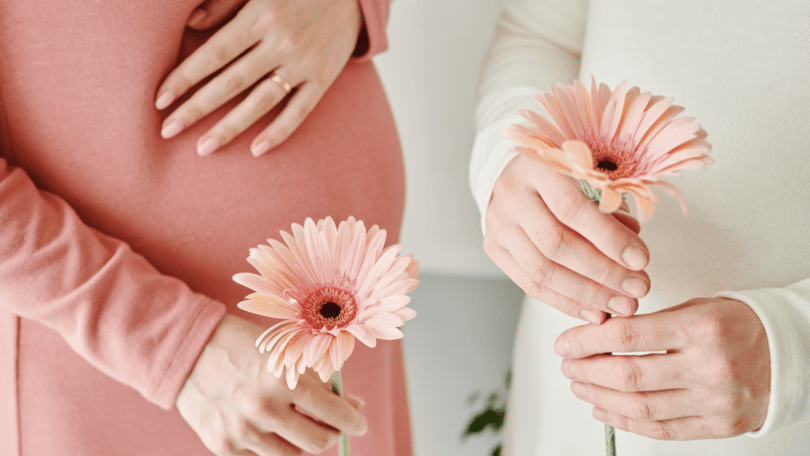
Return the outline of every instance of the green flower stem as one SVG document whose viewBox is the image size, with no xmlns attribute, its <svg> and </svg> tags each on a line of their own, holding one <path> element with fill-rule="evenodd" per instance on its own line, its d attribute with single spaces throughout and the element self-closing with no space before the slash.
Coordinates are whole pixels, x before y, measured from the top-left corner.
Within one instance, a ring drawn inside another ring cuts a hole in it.
<svg viewBox="0 0 810 456">
<path fill-rule="evenodd" d="M 336 371 L 332 374 L 331 378 L 333 390 L 338 396 L 344 397 L 341 376 L 340 371 Z M 340 456 L 349 456 L 349 443 L 348 434 L 341 432 L 340 437 Z"/>
<path fill-rule="evenodd" d="M 605 432 L 606 454 L 608 456 L 616 456 L 615 430 L 612 426 L 605 424 Z"/>
</svg>

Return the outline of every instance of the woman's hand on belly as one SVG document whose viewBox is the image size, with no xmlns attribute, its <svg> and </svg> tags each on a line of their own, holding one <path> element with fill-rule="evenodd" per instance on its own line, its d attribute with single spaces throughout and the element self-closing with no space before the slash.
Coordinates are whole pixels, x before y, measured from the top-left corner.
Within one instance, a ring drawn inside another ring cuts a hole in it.
<svg viewBox="0 0 810 456">
<path fill-rule="evenodd" d="M 219 456 L 255 453 L 259 456 L 300 455 L 302 450 L 318 454 L 337 443 L 340 431 L 355 435 L 366 433 L 367 420 L 346 400 L 334 394 L 330 384 L 321 382 L 310 370 L 300 377 L 295 390 L 289 390 L 283 377 L 277 378 L 265 368 L 267 355 L 261 356 L 253 344 L 264 329 L 239 317 L 226 315 L 202 353 L 179 395 L 176 402 L 179 412 L 210 450 Z"/>
<path fill-rule="evenodd" d="M 163 110 L 203 79 L 224 68 L 222 72 L 202 87 L 165 119 L 161 133 L 164 138 L 171 138 L 255 84 L 248 96 L 198 140 L 198 154 L 207 155 L 239 135 L 292 93 L 286 105 L 276 119 L 254 139 L 250 150 L 257 157 L 287 139 L 303 122 L 342 70 L 356 47 L 361 25 L 361 11 L 357 0 L 250 0 L 235 16 L 174 70 L 170 73 L 157 92 L 156 108 Z M 190 18 L 190 27 L 210 27 L 239 7 L 245 0 L 208 0 Z"/>
</svg>

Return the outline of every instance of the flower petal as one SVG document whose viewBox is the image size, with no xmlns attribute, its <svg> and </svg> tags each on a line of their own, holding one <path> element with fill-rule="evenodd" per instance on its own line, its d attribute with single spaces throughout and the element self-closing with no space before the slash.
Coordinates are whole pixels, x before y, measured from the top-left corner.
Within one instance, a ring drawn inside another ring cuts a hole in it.
<svg viewBox="0 0 810 456">
<path fill-rule="evenodd" d="M 401 319 L 392 313 L 388 312 L 378 312 L 378 313 L 369 318 L 366 319 L 362 322 L 367 325 L 380 326 L 385 326 L 400 327 L 405 323 Z"/>
<path fill-rule="evenodd" d="M 614 189 L 609 186 L 602 188 L 601 197 L 599 204 L 599 211 L 606 213 L 611 213 L 619 209 L 621 205 L 622 201 L 622 197 L 620 193 Z"/>
<path fill-rule="evenodd" d="M 319 334 L 314 336 L 313 340 L 310 345 L 308 354 L 307 358 L 308 360 L 307 364 L 312 364 L 316 360 L 320 358 L 325 354 L 329 347 L 333 339 L 333 336 L 329 334 Z"/>
<path fill-rule="evenodd" d="M 416 311 L 412 309 L 407 307 L 404 307 L 394 312 L 394 314 L 401 318 L 403 321 L 407 321 L 413 318 L 417 315 Z"/>
<path fill-rule="evenodd" d="M 333 364 L 336 370 L 342 369 L 344 361 L 349 358 L 353 351 L 355 338 L 349 333 L 345 332 L 341 332 L 333 341 L 329 347 L 330 355 Z"/>
<path fill-rule="evenodd" d="M 260 300 L 254 299 L 243 301 L 237 304 L 237 307 L 245 311 L 272 318 L 287 319 L 293 319 L 297 317 L 297 312 L 295 309 L 291 309 L 288 303 L 282 299 L 272 296 L 270 297 L 277 299 L 280 303 L 272 303 L 267 300 Z"/>
<path fill-rule="evenodd" d="M 392 340 L 401 339 L 404 335 L 401 330 L 395 327 L 370 325 L 365 325 L 366 329 L 371 331 L 377 339 L 388 340 Z"/>
<path fill-rule="evenodd" d="M 684 197 L 680 191 L 676 187 L 670 183 L 665 181 L 659 181 L 654 184 L 659 186 L 672 195 L 678 198 L 685 216 L 688 216 L 688 206 L 686 201 Z"/>
<path fill-rule="evenodd" d="M 571 140 L 563 143 L 562 149 L 568 162 L 573 165 L 574 170 L 584 174 L 588 171 L 593 170 L 594 167 L 592 154 L 588 146 L 584 142 L 577 140 Z"/>
<path fill-rule="evenodd" d="M 353 324 L 346 327 L 346 331 L 353 335 L 355 337 L 370 348 L 374 348 L 376 345 L 376 339 L 373 332 L 366 329 L 363 325 L 357 324 Z"/>
</svg>

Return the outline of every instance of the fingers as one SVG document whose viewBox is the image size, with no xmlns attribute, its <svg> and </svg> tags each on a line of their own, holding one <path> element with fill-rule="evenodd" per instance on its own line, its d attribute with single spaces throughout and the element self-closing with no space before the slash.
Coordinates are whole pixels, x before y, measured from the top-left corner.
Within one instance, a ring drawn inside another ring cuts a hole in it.
<svg viewBox="0 0 810 456">
<path fill-rule="evenodd" d="M 595 385 L 574 381 L 571 385 L 571 391 L 580 399 L 590 403 L 606 411 L 632 419 L 647 422 L 669 420 L 683 417 L 696 416 L 705 413 L 705 405 L 693 399 L 687 390 L 682 389 L 648 392 L 625 393 Z"/>
<path fill-rule="evenodd" d="M 649 252 L 646 246 L 632 230 L 621 223 L 617 223 L 617 219 L 611 215 L 600 212 L 597 205 L 586 197 L 571 178 L 540 166 L 533 180 L 549 209 L 559 221 L 580 234 L 610 259 L 631 270 L 640 271 L 646 266 L 649 260 Z"/>
<path fill-rule="evenodd" d="M 187 27 L 197 30 L 203 30 L 217 25 L 232 15 L 237 10 L 245 4 L 247 0 L 207 0 L 195 10 L 191 14 L 187 23 Z"/>
<path fill-rule="evenodd" d="M 704 418 L 693 416 L 652 422 L 637 420 L 606 411 L 596 406 L 593 411 L 593 417 L 598 420 L 610 425 L 617 429 L 659 440 L 690 440 L 714 438 L 720 437 Z"/>
<path fill-rule="evenodd" d="M 557 309 L 570 316 L 596 324 L 602 323 L 606 317 L 605 312 L 599 311 L 583 303 L 579 302 L 538 284 L 530 277 L 509 252 L 501 246 L 490 246 L 486 243 L 487 239 L 485 237 L 485 249 L 495 264 L 509 276 L 511 280 L 529 295 Z"/>
<path fill-rule="evenodd" d="M 293 403 L 304 410 L 315 419 L 333 428 L 352 435 L 361 435 L 366 433 L 368 429 L 368 424 L 366 419 L 359 411 L 343 398 L 326 389 L 310 383 L 322 383 L 315 379 L 302 377 L 303 382 L 299 384 L 293 399 Z M 302 383 L 307 386 L 302 388 Z"/>
<path fill-rule="evenodd" d="M 681 313 L 675 311 L 671 311 L 623 318 L 613 318 L 598 326 L 585 325 L 569 329 L 559 336 L 555 342 L 554 349 L 558 355 L 568 358 L 583 358 L 602 353 L 620 353 L 674 350 L 681 350 L 690 346 L 689 327 L 683 325 Z"/>
<path fill-rule="evenodd" d="M 231 99 L 245 90 L 267 74 L 262 68 L 270 67 L 271 62 L 258 63 L 263 57 L 259 52 L 251 52 L 219 75 L 199 90 L 164 120 L 161 135 L 166 139 L 171 138 L 209 114 Z M 229 113 L 232 118 L 222 120 L 217 124 L 218 130 L 212 134 L 211 130 L 198 143 L 203 144 L 207 138 L 216 137 L 220 142 L 220 146 L 228 142 L 251 124 L 233 126 L 236 120 L 245 117 L 245 107 L 259 104 L 263 112 L 256 114 L 254 120 L 268 111 L 286 96 L 286 92 L 274 82 L 265 80 L 252 91 L 253 98 L 240 103 L 243 112 Z"/>
<path fill-rule="evenodd" d="M 257 42 L 257 38 L 251 36 L 238 26 L 237 22 L 231 21 L 195 51 L 170 73 L 157 92 L 156 108 L 162 110 L 169 106 L 178 98 L 203 79 L 222 68 Z"/>
<path fill-rule="evenodd" d="M 302 84 L 278 117 L 264 130 L 255 138 L 251 146 L 251 153 L 257 157 L 286 140 L 304 121 L 314 108 L 325 92 L 325 87 L 313 82 Z"/>
<path fill-rule="evenodd" d="M 619 392 L 657 391 L 688 387 L 690 379 L 686 378 L 688 370 L 683 368 L 679 358 L 688 355 L 678 354 L 654 354 L 639 356 L 596 355 L 583 359 L 564 359 L 560 368 L 567 378 L 580 382 L 597 385 Z"/>
<path fill-rule="evenodd" d="M 587 290 L 599 294 L 609 293 L 608 299 L 615 297 L 616 301 L 608 305 L 597 297 L 595 301 L 580 299 L 601 310 L 627 316 L 635 313 L 637 300 L 622 299 L 609 289 L 617 291 L 624 295 L 637 298 L 642 297 L 649 291 L 649 279 L 645 272 L 631 272 L 604 255 L 584 238 L 559 222 L 544 204 L 537 204 L 534 211 L 519 211 L 517 216 L 522 228 L 545 257 L 607 288 L 599 292 L 595 290 Z"/>
<path fill-rule="evenodd" d="M 578 266 L 580 271 L 592 272 L 597 266 L 591 267 L 583 264 L 576 256 L 576 250 L 588 250 L 586 246 L 576 240 L 574 236 L 566 230 L 561 230 L 559 241 L 551 241 L 558 243 L 553 255 L 548 258 L 535 247 L 538 242 L 533 242 L 520 230 L 516 230 L 511 236 L 509 251 L 516 260 L 535 282 L 542 287 L 552 289 L 563 295 L 601 311 L 630 315 L 637 309 L 637 301 L 597 283 L 565 267 L 566 263 Z M 594 258 L 596 264 L 602 255 L 579 258 Z M 564 246 L 566 242 L 575 245 Z M 573 240 L 566 241 L 565 237 Z M 540 244 L 546 246 L 545 241 Z M 622 274 L 619 270 L 616 275 Z M 578 255 L 590 253 L 584 252 Z"/>
<path fill-rule="evenodd" d="M 255 427 L 252 427 L 240 437 L 242 450 L 235 454 L 239 456 L 250 456 L 254 455 L 261 456 L 299 456 L 303 454 L 303 449 L 292 444 L 275 433 L 264 432 Z"/>
<path fill-rule="evenodd" d="M 287 92 L 277 83 L 270 79 L 265 79 L 254 88 L 248 96 L 207 132 L 198 139 L 198 152 L 202 157 L 209 154 L 232 140 L 260 118 L 272 109 L 287 96 Z M 209 102 L 211 106 L 218 107 L 219 101 Z"/>
<path fill-rule="evenodd" d="M 339 438 L 339 431 L 331 427 L 316 422 L 295 411 L 290 407 L 276 413 L 273 418 L 259 423 L 262 427 L 266 426 L 274 433 L 296 447 L 310 453 L 319 454 L 337 443 Z"/>
</svg>

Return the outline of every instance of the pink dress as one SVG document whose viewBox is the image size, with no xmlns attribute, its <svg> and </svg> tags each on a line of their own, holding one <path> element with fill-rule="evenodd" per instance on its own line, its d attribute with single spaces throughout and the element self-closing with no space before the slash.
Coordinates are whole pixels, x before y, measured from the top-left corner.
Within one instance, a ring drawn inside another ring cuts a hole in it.
<svg viewBox="0 0 810 456">
<path fill-rule="evenodd" d="M 248 249 L 307 217 L 344 219 L 350 215 L 388 230 L 390 243 L 398 238 L 404 200 L 403 162 L 393 119 L 371 56 L 384 49 L 389 0 L 360 0 L 369 39 L 369 52 L 352 60 L 306 121 L 287 142 L 258 159 L 249 154 L 249 144 L 275 112 L 215 154 L 201 159 L 195 152 L 196 139 L 234 106 L 233 102 L 172 140 L 159 138 L 163 114 L 152 108 L 156 89 L 167 73 L 209 35 L 187 31 L 183 25 L 200 0 L 84 1 L 0 0 L 0 452 L 3 456 L 210 455 L 174 407 L 175 398 L 212 331 L 226 311 L 268 326 L 272 321 L 249 315 L 234 306 L 250 291 L 231 281 L 232 274 L 249 271 Z M 381 342 L 373 351 L 360 344 L 343 369 L 346 390 L 363 398 L 370 429 L 366 436 L 351 439 L 353 456 L 411 455 L 411 437 L 400 342 Z"/>
</svg>

